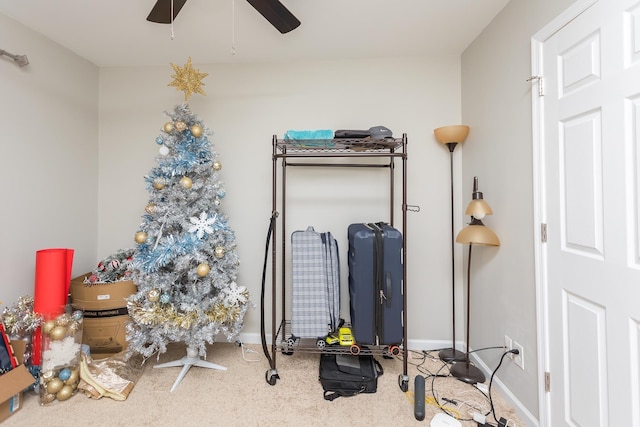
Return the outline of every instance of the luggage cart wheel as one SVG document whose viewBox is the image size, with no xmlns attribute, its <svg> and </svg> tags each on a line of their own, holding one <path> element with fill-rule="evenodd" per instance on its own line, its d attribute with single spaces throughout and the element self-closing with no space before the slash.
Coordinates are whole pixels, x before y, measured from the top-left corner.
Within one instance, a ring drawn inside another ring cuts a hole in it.
<svg viewBox="0 0 640 427">
<path fill-rule="evenodd" d="M 400 374 L 398 378 L 398 383 L 400 388 L 402 392 L 407 392 L 409 389 L 409 379 L 407 375 Z"/>
<path fill-rule="evenodd" d="M 265 371 L 265 378 L 267 383 L 272 386 L 276 384 L 277 379 L 279 379 L 279 375 L 278 375 L 276 370 L 272 369 Z"/>
<path fill-rule="evenodd" d="M 350 353 L 354 355 L 358 355 L 360 352 L 360 346 L 356 344 L 352 344 L 350 347 Z"/>
<path fill-rule="evenodd" d="M 323 338 L 319 338 L 316 343 L 317 347 L 320 349 L 324 349 L 326 345 L 326 343 L 324 339 Z"/>
</svg>

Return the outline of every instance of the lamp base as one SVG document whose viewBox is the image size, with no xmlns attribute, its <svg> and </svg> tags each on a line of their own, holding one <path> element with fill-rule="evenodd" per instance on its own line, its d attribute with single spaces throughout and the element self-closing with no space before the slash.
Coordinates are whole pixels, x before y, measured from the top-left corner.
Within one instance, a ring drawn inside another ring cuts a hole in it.
<svg viewBox="0 0 640 427">
<path fill-rule="evenodd" d="M 464 361 L 454 363 L 450 369 L 450 374 L 460 380 L 470 384 L 481 383 L 485 382 L 486 378 L 483 372 L 478 368 L 473 365 L 468 364 Z"/>
<path fill-rule="evenodd" d="M 458 350 L 449 348 L 450 349 L 444 349 L 439 352 L 438 355 L 441 360 L 448 363 L 453 362 L 464 360 L 466 354 Z"/>
</svg>

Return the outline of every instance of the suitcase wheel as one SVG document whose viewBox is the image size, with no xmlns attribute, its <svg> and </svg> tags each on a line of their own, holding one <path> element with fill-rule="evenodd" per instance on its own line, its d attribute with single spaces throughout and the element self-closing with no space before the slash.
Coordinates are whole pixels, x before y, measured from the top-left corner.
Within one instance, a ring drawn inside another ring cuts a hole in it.
<svg viewBox="0 0 640 427">
<path fill-rule="evenodd" d="M 285 355 L 293 355 L 293 349 L 295 344 L 296 338 L 296 337 L 292 335 L 292 336 L 284 341 L 284 345 L 282 349 L 282 353 Z"/>
<path fill-rule="evenodd" d="M 388 354 L 395 356 L 399 355 L 400 351 L 400 348 L 396 345 L 391 345 L 393 346 L 389 346 L 387 349 Z"/>
</svg>

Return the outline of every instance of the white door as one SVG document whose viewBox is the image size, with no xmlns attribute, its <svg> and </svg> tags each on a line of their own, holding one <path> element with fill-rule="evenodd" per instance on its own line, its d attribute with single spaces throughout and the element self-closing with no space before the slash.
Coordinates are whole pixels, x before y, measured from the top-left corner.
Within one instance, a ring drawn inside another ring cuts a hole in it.
<svg viewBox="0 0 640 427">
<path fill-rule="evenodd" d="M 640 0 L 600 0 L 545 40 L 542 48 L 543 92 L 541 162 L 542 219 L 547 225 L 547 243 L 542 243 L 542 255 L 546 268 L 543 282 L 546 292 L 546 368 L 551 375 L 546 421 L 553 426 L 610 427 L 640 426 L 640 200 Z"/>
</svg>

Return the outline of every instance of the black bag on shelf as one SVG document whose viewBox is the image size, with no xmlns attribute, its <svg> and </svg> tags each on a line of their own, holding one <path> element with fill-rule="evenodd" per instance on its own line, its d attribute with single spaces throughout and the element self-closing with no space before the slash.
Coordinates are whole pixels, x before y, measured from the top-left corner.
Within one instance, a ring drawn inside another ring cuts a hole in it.
<svg viewBox="0 0 640 427">
<path fill-rule="evenodd" d="M 361 393 L 375 393 L 377 389 L 377 378 L 384 372 L 380 363 L 371 354 L 363 355 L 359 355 L 328 353 L 322 353 L 320 358 L 319 375 L 319 379 L 324 390 L 324 399 L 331 401 L 342 396 L 354 396 Z"/>
<path fill-rule="evenodd" d="M 343 138 L 348 139 L 352 139 L 367 138 L 371 136 L 369 130 L 350 130 L 343 129 L 334 131 L 334 138 L 339 139 Z"/>
<path fill-rule="evenodd" d="M 334 131 L 334 138 L 339 139 L 345 138 L 346 139 L 359 139 L 370 138 L 375 140 L 380 139 L 390 138 L 394 135 L 391 130 L 384 126 L 375 126 L 365 130 L 351 130 L 343 129 Z"/>
</svg>

